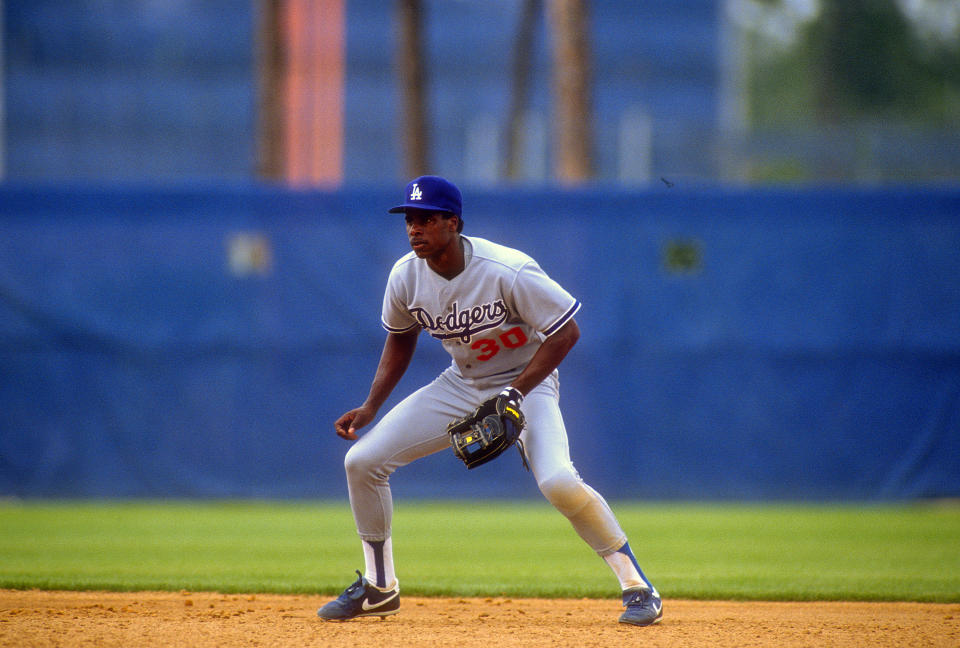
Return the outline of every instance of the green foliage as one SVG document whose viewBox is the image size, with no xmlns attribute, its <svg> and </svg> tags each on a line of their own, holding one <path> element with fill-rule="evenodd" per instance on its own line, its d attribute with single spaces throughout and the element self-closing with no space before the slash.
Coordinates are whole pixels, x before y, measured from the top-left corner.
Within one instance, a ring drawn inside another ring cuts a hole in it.
<svg viewBox="0 0 960 648">
<path fill-rule="evenodd" d="M 353 570 L 362 567 L 362 555 L 346 502 L 7 502 L 0 505 L 0 587 L 15 588 L 141 590 L 194 590 L 336 594 L 354 579 Z M 877 600 L 960 601 L 960 510 L 955 506 L 654 505 L 612 502 L 642 567 L 667 598 L 805 600 Z M 399 502 L 394 520 L 394 548 L 403 590 L 406 594 L 480 596 L 617 597 L 617 583 L 605 565 L 575 534 L 566 520 L 544 502 Z"/>
<path fill-rule="evenodd" d="M 844 0 L 840 2 L 825 2 L 820 18 L 807 29 L 802 42 L 811 55 L 817 86 L 816 104 L 823 121 L 837 121 L 839 117 L 889 110 L 911 112 L 915 110 L 923 84 L 919 73 L 922 69 L 916 44 L 907 22 L 893 1 L 863 0 Z"/>
<path fill-rule="evenodd" d="M 903 13 L 896 0 L 823 0 L 817 17 L 801 28 L 795 43 L 785 51 L 764 50 L 754 42 L 753 73 L 750 82 L 752 122 L 756 128 L 766 128 L 787 125 L 834 124 L 852 120 L 869 121 L 892 119 L 907 123 L 943 126 L 960 122 L 960 38 L 935 42 L 923 38 Z"/>
</svg>

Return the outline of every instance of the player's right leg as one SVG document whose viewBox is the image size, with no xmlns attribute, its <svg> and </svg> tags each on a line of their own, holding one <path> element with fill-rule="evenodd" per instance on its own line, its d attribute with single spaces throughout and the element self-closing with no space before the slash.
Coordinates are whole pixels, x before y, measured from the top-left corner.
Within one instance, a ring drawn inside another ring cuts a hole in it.
<svg viewBox="0 0 960 648">
<path fill-rule="evenodd" d="M 445 374 L 401 401 L 349 449 L 344 460 L 351 507 L 364 550 L 365 573 L 336 600 L 329 603 L 317 612 L 321 618 L 344 620 L 360 616 L 393 614 L 399 606 L 399 587 L 393 564 L 391 533 L 393 507 L 389 478 L 396 469 L 411 462 L 450 447 L 446 426 L 453 418 L 465 415 L 476 406 L 476 395 L 465 390 Z M 389 598 L 380 609 L 378 603 Z"/>
<path fill-rule="evenodd" d="M 445 429 L 449 421 L 470 411 L 476 406 L 471 397 L 458 390 L 456 384 L 442 376 L 408 396 L 394 407 L 368 432 L 362 435 L 347 452 L 344 462 L 347 479 L 350 502 L 359 534 L 364 540 L 383 541 L 390 537 L 392 518 L 392 498 L 388 479 L 395 470 L 418 459 L 449 448 L 449 439 Z"/>
</svg>

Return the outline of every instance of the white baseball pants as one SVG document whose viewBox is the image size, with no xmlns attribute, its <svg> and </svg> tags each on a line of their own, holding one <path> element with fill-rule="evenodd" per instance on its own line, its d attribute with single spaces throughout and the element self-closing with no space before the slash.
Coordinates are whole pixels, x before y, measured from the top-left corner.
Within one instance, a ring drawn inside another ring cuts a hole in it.
<svg viewBox="0 0 960 648">
<path fill-rule="evenodd" d="M 472 411 L 484 400 L 496 394 L 506 386 L 510 378 L 477 380 L 463 379 L 449 367 L 437 379 L 407 397 L 386 414 L 371 430 L 360 437 L 346 454 L 345 463 L 351 506 L 360 538 L 369 541 L 383 541 L 390 537 L 393 509 L 389 477 L 398 468 L 426 456 L 450 448 L 445 428 L 449 422 Z M 521 436 L 531 470 L 543 495 L 566 517 L 586 543 L 601 556 L 612 554 L 625 544 L 626 537 L 613 513 L 602 496 L 582 481 L 571 461 L 566 431 L 559 408 L 559 382 L 556 371 L 524 398 L 521 408 L 528 423 Z"/>
</svg>

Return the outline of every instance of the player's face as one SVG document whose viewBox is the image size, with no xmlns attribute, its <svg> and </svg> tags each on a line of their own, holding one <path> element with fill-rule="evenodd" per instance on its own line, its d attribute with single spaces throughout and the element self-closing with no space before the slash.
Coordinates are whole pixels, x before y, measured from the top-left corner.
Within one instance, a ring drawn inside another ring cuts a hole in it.
<svg viewBox="0 0 960 648">
<path fill-rule="evenodd" d="M 451 218 L 444 218 L 441 214 L 424 211 L 410 210 L 405 213 L 406 229 L 411 248 L 419 258 L 427 258 L 438 254 L 449 248 L 456 236 L 456 225 L 457 221 Z"/>
</svg>

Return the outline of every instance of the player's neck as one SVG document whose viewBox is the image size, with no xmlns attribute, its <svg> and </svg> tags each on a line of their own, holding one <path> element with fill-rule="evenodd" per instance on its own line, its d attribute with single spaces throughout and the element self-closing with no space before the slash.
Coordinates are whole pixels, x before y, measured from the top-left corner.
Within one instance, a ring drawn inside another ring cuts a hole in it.
<svg viewBox="0 0 960 648">
<path fill-rule="evenodd" d="M 465 260 L 462 240 L 460 236 L 456 236 L 451 242 L 451 244 L 436 254 L 426 259 L 428 266 L 436 273 L 447 280 L 451 280 L 461 273 L 465 267 Z"/>
</svg>

